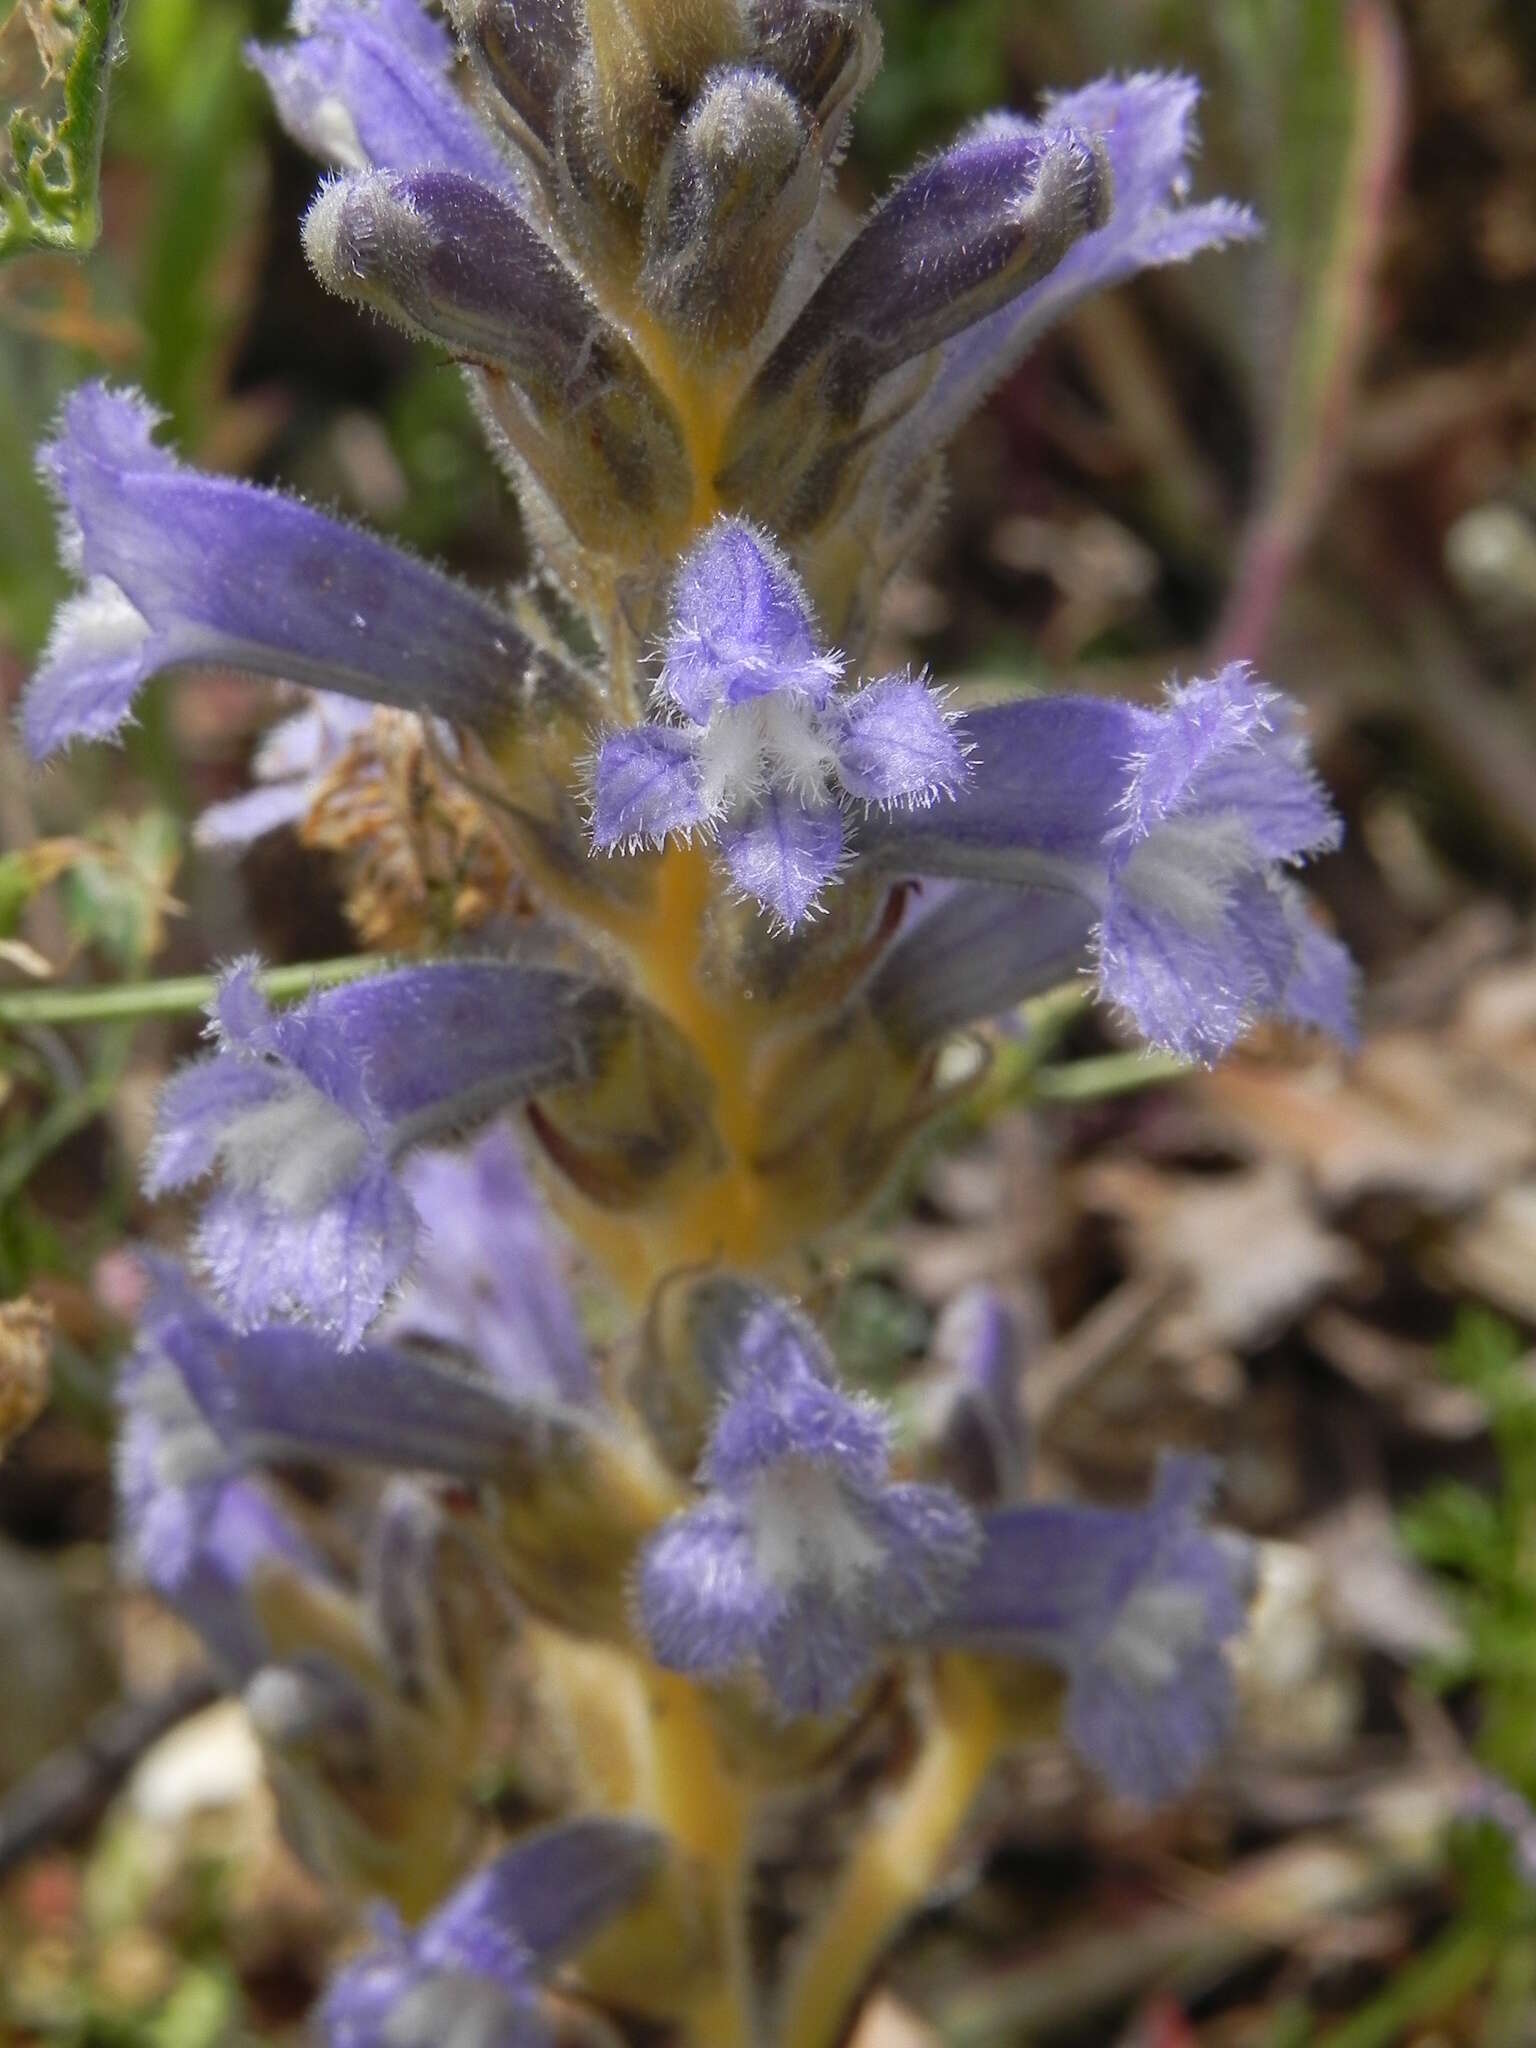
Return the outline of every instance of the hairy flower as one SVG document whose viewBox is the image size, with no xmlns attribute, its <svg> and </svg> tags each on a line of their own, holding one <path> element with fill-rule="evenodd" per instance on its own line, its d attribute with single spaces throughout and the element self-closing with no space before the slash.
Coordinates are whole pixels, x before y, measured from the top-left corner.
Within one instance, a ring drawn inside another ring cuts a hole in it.
<svg viewBox="0 0 1536 2048">
<path fill-rule="evenodd" d="M 152 1194 L 183 1187 L 220 1167 L 223 1183 L 204 1209 L 194 1244 L 218 1292 L 239 1322 L 299 1311 L 354 1345 L 405 1271 L 417 1241 L 418 1215 L 396 1169 L 402 1151 L 584 1070 L 591 1051 L 593 1018 L 580 981 L 553 971 L 468 963 L 406 969 L 313 996 L 296 1008 L 275 1014 L 263 999 L 251 962 L 227 975 L 210 1010 L 215 1053 L 183 1069 L 164 1090 L 146 1181 Z"/>
<path fill-rule="evenodd" d="M 106 738 L 121 728 L 143 683 L 163 670 L 214 664 L 444 716 L 474 727 L 515 718 L 528 701 L 578 688 L 563 666 L 534 648 L 515 624 L 448 577 L 382 542 L 275 493 L 187 469 L 152 439 L 160 416 L 138 396 L 88 383 L 67 399 L 56 438 L 41 451 L 40 468 L 61 504 L 62 553 L 86 586 L 63 606 L 22 704 L 22 729 L 30 752 L 42 758 L 74 738 Z"/>
<path fill-rule="evenodd" d="M 1038 1657 L 1061 1668 L 1069 1682 L 1065 1731 L 1075 1747 L 1120 1793 L 1153 1805 L 1185 1791 L 1226 1736 L 1235 1708 L 1234 1682 L 1221 1646 L 1243 1626 L 1249 1568 L 1246 1554 L 1233 1539 L 1210 1535 L 1201 1519 L 1215 1482 L 1215 1467 L 1201 1458 L 1167 1457 L 1160 1469 L 1152 1499 L 1142 1511 L 1053 1505 L 999 1509 L 982 1517 L 983 1546 L 973 1574 L 930 1631 L 931 1639 Z"/>
<path fill-rule="evenodd" d="M 638 1582 L 639 1614 L 657 1658 L 673 1669 L 716 1676 L 755 1666 L 785 1714 L 827 1713 L 844 1704 L 868 1674 L 876 1654 L 919 1632 L 943 1607 L 975 1555 L 976 1531 L 970 1512 L 945 1488 L 891 1481 L 889 1428 L 877 1407 L 844 1394 L 832 1381 L 830 1361 L 813 1329 L 785 1306 L 765 1296 L 740 1323 L 725 1396 L 699 1473 L 704 1501 L 665 1526 L 643 1553 Z"/>
<path fill-rule="evenodd" d="M 934 692 L 914 677 L 889 676 L 850 693 L 840 691 L 841 661 L 818 648 L 808 602 L 787 560 L 771 541 L 744 521 L 719 520 L 678 571 L 656 698 L 664 718 L 609 734 L 600 745 L 593 770 L 593 839 L 599 850 L 654 842 L 701 827 L 712 831 L 733 884 L 791 929 L 808 917 L 845 858 L 844 802 L 922 807 L 954 792 L 966 778 L 965 756 Z"/>
<path fill-rule="evenodd" d="M 975 759 L 971 781 L 954 801 L 919 816 L 872 819 L 865 838 L 869 858 L 894 871 L 966 881 L 972 888 L 947 897 L 884 969 L 884 1001 L 898 1031 L 911 1036 L 915 1017 L 930 1031 L 1000 1010 L 1034 989 L 1042 959 L 1055 970 L 1073 941 L 1073 910 L 1044 908 L 1041 892 L 1059 892 L 1076 905 L 1078 951 L 1092 960 L 1100 993 L 1123 1010 L 1143 1037 L 1193 1060 L 1217 1058 L 1259 1015 L 1276 1014 L 1349 1038 L 1354 972 L 1344 950 L 1315 924 L 1286 868 L 1338 843 L 1340 824 L 1307 759 L 1295 707 L 1236 663 L 1212 678 L 1172 689 L 1159 711 L 1103 700 L 1041 698 L 973 713 L 960 726 Z M 947 937 L 952 927 L 965 932 L 973 971 L 958 971 Z"/>
<path fill-rule="evenodd" d="M 538 2014 L 539 1975 L 625 1909 L 657 1870 L 664 1845 L 654 1831 L 638 1823 L 589 1818 L 521 1840 L 467 1880 L 420 1928 L 408 1931 L 395 1914 L 383 1910 L 374 1917 L 375 1947 L 342 1969 L 327 1995 L 318 2018 L 329 2048 L 433 2048 L 470 2041 L 488 2048 L 545 2048 L 552 2038 Z"/>
<path fill-rule="evenodd" d="M 230 1681 L 241 1684 L 268 1658 L 268 1645 L 249 1592 L 258 1572 L 279 1568 L 324 1577 L 319 1556 L 261 1481 L 250 1476 L 204 1418 L 164 1338 L 166 1325 L 196 1311 L 172 1275 L 162 1274 L 137 1350 L 120 1377 L 116 1480 L 120 1547 L 130 1569 L 200 1634 Z"/>
</svg>

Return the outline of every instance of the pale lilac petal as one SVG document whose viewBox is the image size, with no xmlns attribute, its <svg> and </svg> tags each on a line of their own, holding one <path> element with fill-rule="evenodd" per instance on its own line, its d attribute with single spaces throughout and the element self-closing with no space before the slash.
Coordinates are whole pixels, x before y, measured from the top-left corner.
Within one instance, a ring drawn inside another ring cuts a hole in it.
<svg viewBox="0 0 1536 2048">
<path fill-rule="evenodd" d="M 515 1396 L 581 1406 L 595 1400 L 598 1389 L 572 1296 L 554 1261 L 550 1224 L 526 1172 L 517 1143 L 505 1127 L 496 1127 L 467 1155 L 436 1151 L 419 1153 L 406 1164 L 403 1181 L 424 1225 L 416 1263 L 407 1291 L 391 1315 L 387 1334 L 461 1348 Z"/>
<path fill-rule="evenodd" d="M 221 1189 L 210 1197 L 192 1234 L 192 1252 L 216 1294 L 241 1328 L 281 1314 L 307 1317 L 345 1346 L 358 1344 L 380 1307 L 402 1280 L 414 1253 L 418 1224 L 416 1211 L 385 1163 L 370 1162 L 315 1211 L 294 1210 L 254 1189 Z"/>
<path fill-rule="evenodd" d="M 686 1673 L 722 1674 L 746 1663 L 765 1636 L 779 1605 L 757 1570 L 751 1536 L 744 1513 L 726 1500 L 714 1500 L 666 1524 L 646 1546 L 635 1585 L 639 1622 L 655 1656 L 666 1668 Z"/>
<path fill-rule="evenodd" d="M 513 169 L 450 82 L 457 52 L 445 29 L 427 15 L 419 0 L 298 0 L 292 15 L 292 41 L 247 46 L 250 61 L 265 79 L 285 129 L 315 156 L 348 169 L 448 168 L 499 186 L 514 183 Z"/>
<path fill-rule="evenodd" d="M 375 1914 L 375 1946 L 340 1970 L 319 2009 L 319 2029 L 329 2048 L 532 2048 L 547 2048 L 552 2038 L 538 2013 L 540 1974 L 624 1911 L 643 1890 L 663 1860 L 664 1844 L 657 1832 L 638 1822 L 593 1816 L 526 1836 L 471 1876 L 413 1933 L 390 1911 Z"/>
<path fill-rule="evenodd" d="M 931 1640 L 1044 1659 L 1068 1676 L 1067 1736 L 1119 1792 L 1152 1805 L 1186 1791 L 1226 1736 L 1235 1706 L 1223 1645 L 1243 1627 L 1251 1577 L 1251 1555 L 1236 1539 L 1208 1533 L 1203 1520 L 1214 1476 L 1209 1460 L 1172 1456 L 1164 1460 L 1151 1501 L 1143 1510 L 1118 1510 L 1062 1505 L 1001 1509 L 982 1517 L 983 1549 L 968 1578 L 928 1632 Z"/>
<path fill-rule="evenodd" d="M 107 738 L 128 718 L 137 689 L 154 673 L 193 664 L 214 664 L 287 679 L 472 725 L 496 724 L 523 715 L 540 689 L 564 694 L 571 679 L 561 665 L 538 653 L 516 625 L 447 576 L 381 541 L 272 491 L 184 468 L 151 438 L 159 417 L 142 399 L 94 383 L 77 390 L 64 406 L 57 438 L 43 450 L 39 464 L 61 503 L 64 554 L 87 588 L 64 606 L 23 700 L 21 720 L 26 746 L 39 759 L 76 737 Z"/>
<path fill-rule="evenodd" d="M 290 783 L 257 787 L 241 795 L 206 806 L 198 816 L 194 836 L 200 847 L 242 848 L 279 829 L 298 823 L 309 812 L 313 790 L 302 782 Z"/>
<path fill-rule="evenodd" d="M 1136 755 L 1122 808 L 1127 836 L 1135 841 L 1170 819 L 1191 812 L 1240 815 L 1249 840 L 1264 859 L 1292 860 L 1337 846 L 1341 821 L 1309 762 L 1297 706 L 1257 679 L 1245 663 L 1232 663 L 1212 678 L 1170 690 L 1161 710 L 1143 715 L 1144 744 Z"/>
<path fill-rule="evenodd" d="M 1282 1002 L 1284 1014 L 1298 1024 L 1324 1032 L 1349 1048 L 1358 1044 L 1359 969 L 1346 948 L 1316 921 L 1300 888 L 1286 887 L 1282 893 L 1296 948 L 1293 966 L 1284 988 Z"/>
<path fill-rule="evenodd" d="M 810 802 L 794 793 L 770 790 L 745 817 L 722 824 L 718 833 L 721 851 L 735 886 L 775 916 L 789 930 L 799 925 L 814 911 L 822 893 L 838 871 L 844 852 L 843 820 L 836 804 Z"/>
<path fill-rule="evenodd" d="M 966 780 L 967 763 L 954 729 L 933 691 L 919 678 L 891 676 L 871 684 L 843 702 L 837 750 L 837 778 L 848 795 L 877 804 L 907 803 L 918 807 L 953 795 Z"/>
<path fill-rule="evenodd" d="M 592 839 L 599 851 L 659 842 L 676 832 L 686 833 L 704 822 L 706 811 L 695 753 L 696 737 L 682 728 L 651 724 L 620 729 L 604 737 L 596 757 L 592 782 Z"/>
<path fill-rule="evenodd" d="M 787 558 L 766 534 L 742 520 L 720 519 L 685 559 L 674 586 L 660 690 L 695 724 L 703 726 L 717 709 L 780 691 L 823 706 L 841 674 L 839 661 L 818 651 L 809 601 Z"/>
<path fill-rule="evenodd" d="M 1108 78 L 1048 102 L 1040 125 L 1009 116 L 989 116 L 988 127 L 1012 121 L 1022 136 L 1044 127 L 1067 127 L 1098 140 L 1107 153 L 1113 177 L 1113 204 L 1106 224 L 1075 242 L 1052 271 L 1013 300 L 946 344 L 937 376 L 903 428 L 901 453 L 905 460 L 938 447 L 1017 364 L 1044 331 L 1087 295 L 1114 285 L 1146 268 L 1189 260 L 1200 252 L 1257 235 L 1260 225 L 1248 208 L 1223 200 L 1186 207 L 1187 160 L 1196 142 L 1193 115 L 1200 88 L 1191 78 L 1145 72 L 1123 79 Z"/>
<path fill-rule="evenodd" d="M 246 1327 L 274 1315 L 303 1315 L 353 1346 L 410 1264 L 418 1237 L 418 1212 L 397 1171 L 405 1149 L 584 1072 L 614 1025 L 614 999 L 565 973 L 490 963 L 444 962 L 384 974 L 324 992 L 279 1013 L 265 1003 L 251 962 L 227 975 L 211 1007 L 219 1051 L 168 1083 L 148 1164 L 151 1188 L 179 1187 L 218 1166 L 224 1177 L 193 1235 L 198 1255 L 230 1313 Z"/>
<path fill-rule="evenodd" d="M 208 806 L 198 816 L 194 836 L 201 846 L 242 847 L 274 830 L 301 820 L 310 808 L 321 779 L 355 736 L 372 722 L 372 706 L 327 692 L 316 692 L 306 708 L 268 728 L 255 752 L 251 770 L 258 786 L 244 795 Z"/>
</svg>

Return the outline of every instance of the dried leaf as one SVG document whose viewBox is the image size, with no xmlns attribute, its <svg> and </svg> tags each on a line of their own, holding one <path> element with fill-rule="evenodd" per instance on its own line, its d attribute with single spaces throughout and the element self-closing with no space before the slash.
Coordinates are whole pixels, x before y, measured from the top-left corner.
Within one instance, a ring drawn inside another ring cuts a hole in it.
<svg viewBox="0 0 1536 2048">
<path fill-rule="evenodd" d="M 0 1305 L 0 1453 L 38 1418 L 48 1399 L 53 1318 L 51 1309 L 26 1296 Z"/>
</svg>

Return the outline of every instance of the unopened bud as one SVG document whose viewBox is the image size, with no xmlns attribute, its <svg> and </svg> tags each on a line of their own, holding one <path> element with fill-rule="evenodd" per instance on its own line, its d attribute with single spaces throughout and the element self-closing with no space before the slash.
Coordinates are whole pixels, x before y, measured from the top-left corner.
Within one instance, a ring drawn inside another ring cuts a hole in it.
<svg viewBox="0 0 1536 2048">
<path fill-rule="evenodd" d="M 675 126 L 679 109 L 687 106 L 711 68 L 743 58 L 749 46 L 741 0 L 585 0 L 591 63 L 586 83 L 589 115 L 599 144 L 618 179 L 638 194 L 646 192 Z"/>
<path fill-rule="evenodd" d="M 1076 240 L 1103 223 L 1109 203 L 1109 174 L 1102 150 L 1070 130 L 1047 136 L 1024 124 L 984 122 L 968 138 L 905 178 L 850 243 L 760 370 L 733 423 L 722 482 L 727 491 L 784 533 L 800 533 L 826 516 L 881 380 L 1004 305 L 1056 267 Z"/>
<path fill-rule="evenodd" d="M 676 418 L 629 341 L 606 320 L 563 261 L 503 196 L 454 172 L 419 171 L 407 175 L 373 174 L 333 183 L 320 193 L 304 223 L 305 250 L 322 282 L 516 387 L 519 402 L 502 405 L 493 394 L 490 407 L 518 454 L 544 479 L 559 502 L 593 518 L 578 537 L 599 544 L 616 516 L 666 515 L 687 498 L 690 476 Z"/>
<path fill-rule="evenodd" d="M 491 89 L 490 108 L 515 141 L 540 160 L 547 156 L 554 131 L 556 102 L 563 85 L 577 65 L 582 49 L 580 0 L 449 0 L 449 12 L 479 75 Z"/>
<path fill-rule="evenodd" d="M 761 328 L 783 277 L 795 236 L 812 214 L 820 188 L 821 169 L 803 116 L 785 85 L 763 71 L 732 69 L 716 73 L 672 141 L 650 193 L 645 220 L 642 292 L 655 310 L 699 344 L 716 350 L 744 346 Z"/>
<path fill-rule="evenodd" d="M 854 104 L 879 69 L 882 45 L 879 23 L 865 0 L 755 0 L 752 19 L 757 32 L 756 59 L 780 76 L 818 128 L 819 148 L 824 159 L 835 155 Z"/>
</svg>

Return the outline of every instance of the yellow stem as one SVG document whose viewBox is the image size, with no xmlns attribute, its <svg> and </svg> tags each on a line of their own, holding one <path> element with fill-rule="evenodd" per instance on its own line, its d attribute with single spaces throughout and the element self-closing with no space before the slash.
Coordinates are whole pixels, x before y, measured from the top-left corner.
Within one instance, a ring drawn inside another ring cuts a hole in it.
<svg viewBox="0 0 1536 2048">
<path fill-rule="evenodd" d="M 937 1708 L 935 1720 L 916 1766 L 853 1853 L 831 1905 L 819 1921 L 788 1987 L 780 2036 L 782 2048 L 835 2048 L 868 1974 L 904 1920 L 926 1897 L 997 1751 L 999 1716 L 983 1674 L 963 1659 L 942 1659 L 936 1672 Z"/>
<path fill-rule="evenodd" d="M 652 1806 L 656 1818 L 705 1873 L 716 1902 L 721 1945 L 720 1970 L 691 2003 L 684 2021 L 685 2040 L 694 2048 L 751 2048 L 756 2035 L 745 1895 L 751 1832 L 751 1799 L 745 1787 L 729 1772 L 698 1689 L 688 1681 L 655 1668 L 647 1673 L 652 1735 Z"/>
</svg>

